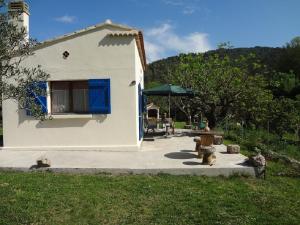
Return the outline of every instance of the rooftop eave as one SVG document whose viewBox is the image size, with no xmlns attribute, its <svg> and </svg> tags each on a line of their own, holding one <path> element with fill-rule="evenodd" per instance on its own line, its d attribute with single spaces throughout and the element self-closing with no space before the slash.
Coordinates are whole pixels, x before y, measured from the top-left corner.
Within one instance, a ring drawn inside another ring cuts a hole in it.
<svg viewBox="0 0 300 225">
<path fill-rule="evenodd" d="M 142 66 L 144 71 L 146 70 L 146 65 L 147 67 L 146 60 L 144 45 L 143 35 L 141 31 L 136 30 L 132 30 L 130 31 L 114 31 L 109 33 L 108 36 L 115 37 L 119 37 L 134 36 L 137 44 L 139 54 L 141 61 Z"/>
<path fill-rule="evenodd" d="M 146 69 L 146 58 L 145 53 L 143 36 L 142 32 L 134 28 L 118 24 L 116 24 L 109 22 L 110 23 L 106 22 L 102 23 L 92 26 L 64 35 L 51 39 L 47 40 L 36 45 L 32 48 L 32 52 L 33 51 L 47 47 L 63 41 L 67 40 L 83 35 L 87 33 L 94 32 L 103 28 L 104 27 L 112 27 L 120 29 L 120 31 L 113 31 L 108 34 L 108 35 L 113 36 L 133 36 L 135 39 L 137 44 L 138 50 L 142 65 L 144 72 Z"/>
</svg>

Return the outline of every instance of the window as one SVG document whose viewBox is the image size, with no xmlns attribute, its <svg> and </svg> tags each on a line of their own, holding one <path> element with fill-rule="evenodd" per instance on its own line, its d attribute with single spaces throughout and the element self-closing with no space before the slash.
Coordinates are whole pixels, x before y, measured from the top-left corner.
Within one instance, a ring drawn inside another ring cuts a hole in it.
<svg viewBox="0 0 300 225">
<path fill-rule="evenodd" d="M 88 81 L 52 81 L 51 84 L 51 94 L 52 112 L 53 114 L 68 113 L 89 113 L 89 90 Z"/>
<path fill-rule="evenodd" d="M 42 90 L 48 91 L 46 90 L 49 85 L 51 96 L 50 95 L 51 112 L 53 114 L 79 113 L 81 114 L 111 114 L 111 102 L 110 83 L 110 79 L 89 79 L 91 80 L 79 81 L 55 81 L 45 82 L 41 82 L 38 84 Z M 47 107 L 47 97 L 39 94 L 29 87 L 28 90 L 28 98 L 34 96 L 36 104 L 40 106 L 44 113 L 48 113 L 49 111 Z M 29 117 L 31 114 L 30 110 L 25 111 Z"/>
</svg>

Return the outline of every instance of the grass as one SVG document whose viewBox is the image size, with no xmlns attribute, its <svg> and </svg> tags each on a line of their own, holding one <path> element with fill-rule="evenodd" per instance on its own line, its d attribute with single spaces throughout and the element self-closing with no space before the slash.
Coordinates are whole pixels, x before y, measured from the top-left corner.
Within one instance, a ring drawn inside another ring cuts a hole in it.
<svg viewBox="0 0 300 225">
<path fill-rule="evenodd" d="M 175 124 L 175 128 L 180 129 L 184 129 L 184 127 L 186 124 L 186 122 L 182 122 L 176 121 Z"/>
<path fill-rule="evenodd" d="M 292 141 L 295 142 L 299 141 L 299 139 L 298 135 L 297 135 L 290 133 L 285 133 L 283 136 L 284 139 L 288 141 Z"/>
<path fill-rule="evenodd" d="M 77 175 L 57 174 L 42 172 L 23 173 L 17 172 L 0 172 L 0 224 L 225 224 L 299 224 L 300 218 L 299 210 L 300 206 L 300 179 L 289 177 L 279 177 L 271 175 L 282 169 L 278 163 L 272 165 L 267 180 L 241 177 L 224 178 L 220 177 L 214 178 L 191 176 L 172 176 L 168 175 L 150 176 L 135 175 L 129 176 L 93 175 Z"/>
<path fill-rule="evenodd" d="M 175 121 L 175 129 L 184 129 L 184 127 L 186 124 L 186 122 L 183 122 Z M 163 128 L 163 126 L 160 122 L 160 128 Z"/>
<path fill-rule="evenodd" d="M 233 130 L 225 132 L 225 137 L 228 142 L 232 142 L 238 144 L 245 150 L 243 154 L 253 151 L 255 147 L 264 146 L 265 149 L 271 150 L 280 154 L 285 155 L 300 161 L 300 143 L 297 143 L 296 139 L 292 140 L 293 135 L 286 133 L 282 139 L 277 135 L 268 132 L 264 130 L 247 130 L 245 129 L 243 133 L 237 130 Z"/>
</svg>

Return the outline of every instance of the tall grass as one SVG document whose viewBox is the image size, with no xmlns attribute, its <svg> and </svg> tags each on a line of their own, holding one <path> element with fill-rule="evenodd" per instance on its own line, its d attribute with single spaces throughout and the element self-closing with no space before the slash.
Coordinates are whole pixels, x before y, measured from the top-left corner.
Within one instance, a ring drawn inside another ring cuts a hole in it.
<svg viewBox="0 0 300 225">
<path fill-rule="evenodd" d="M 225 132 L 225 138 L 231 141 L 241 145 L 249 151 L 254 151 L 256 147 L 260 148 L 262 147 L 279 153 L 293 158 L 300 161 L 300 148 L 299 143 L 295 140 L 288 139 L 283 137 L 283 138 L 276 134 L 268 131 L 264 129 L 258 129 L 242 127 L 241 125 L 231 124 L 225 128 L 222 127 Z"/>
</svg>

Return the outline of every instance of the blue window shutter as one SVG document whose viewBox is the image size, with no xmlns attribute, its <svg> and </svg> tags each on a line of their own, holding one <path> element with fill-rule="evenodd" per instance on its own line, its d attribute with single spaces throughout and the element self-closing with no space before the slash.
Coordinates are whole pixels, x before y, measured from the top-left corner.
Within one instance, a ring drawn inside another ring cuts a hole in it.
<svg viewBox="0 0 300 225">
<path fill-rule="evenodd" d="M 47 103 L 47 98 L 46 94 L 45 96 L 38 93 L 35 93 L 35 89 L 38 89 L 45 93 L 46 93 L 47 87 L 47 82 L 43 81 L 41 81 L 30 85 L 28 88 L 28 96 L 32 98 L 33 96 L 34 98 L 35 104 L 41 106 L 42 112 L 46 114 L 47 112 L 48 114 Z M 26 112 L 27 115 L 30 116 L 31 116 L 31 113 L 29 109 L 27 109 Z"/>
<path fill-rule="evenodd" d="M 144 105 L 143 100 L 143 95 L 141 87 L 141 84 L 139 84 L 138 87 L 138 104 L 139 112 L 138 116 L 139 124 L 139 140 L 141 140 L 143 136 L 143 103 Z"/>
<path fill-rule="evenodd" d="M 143 112 L 147 112 L 147 97 L 143 92 L 142 96 L 143 104 Z"/>
<path fill-rule="evenodd" d="M 110 86 L 110 79 L 92 79 L 88 81 L 89 87 L 89 111 L 90 113 L 101 114 L 110 114 L 111 112 L 111 107 Z"/>
</svg>

